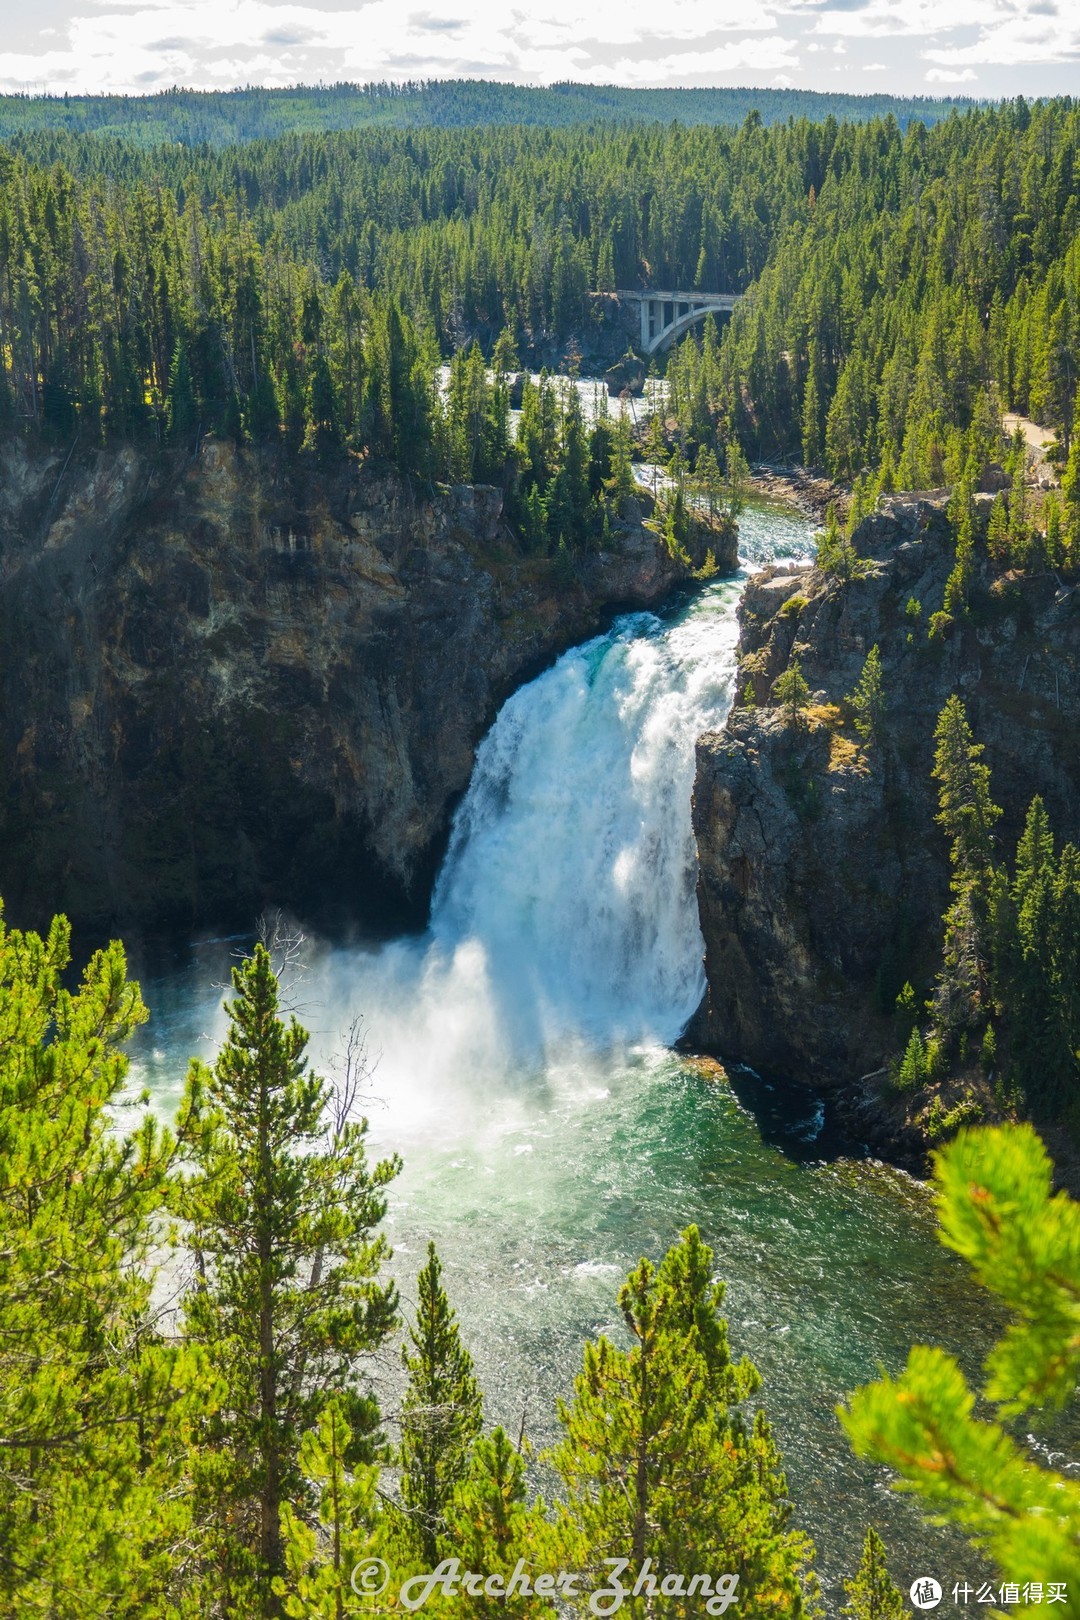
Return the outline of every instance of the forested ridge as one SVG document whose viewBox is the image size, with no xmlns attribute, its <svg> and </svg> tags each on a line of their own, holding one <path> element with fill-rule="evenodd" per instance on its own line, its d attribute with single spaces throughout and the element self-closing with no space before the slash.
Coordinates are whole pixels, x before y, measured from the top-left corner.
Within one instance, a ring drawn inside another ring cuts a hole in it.
<svg viewBox="0 0 1080 1620">
<path fill-rule="evenodd" d="M 294 132 L 353 128 L 362 125 L 455 127 L 514 123 L 552 126 L 604 122 L 680 122 L 684 124 L 739 124 L 753 110 L 768 124 L 794 117 L 823 118 L 831 115 L 856 119 L 892 114 L 903 124 L 916 117 L 927 124 L 970 102 L 968 97 L 902 97 L 746 87 L 641 89 L 562 82 L 543 87 L 475 80 L 446 80 L 277 88 L 254 87 L 212 92 L 174 88 L 148 96 L 84 95 L 0 97 L 0 135 L 43 129 L 64 129 L 74 133 L 119 133 L 149 145 L 164 141 L 221 144 Z"/>
<path fill-rule="evenodd" d="M 958 476 L 964 434 L 992 440 L 1003 407 L 1033 414 L 1071 448 L 1080 296 L 1077 106 L 1065 100 L 975 109 L 934 125 L 794 121 L 769 129 L 753 114 L 738 128 L 381 130 L 285 137 L 221 150 L 153 149 L 53 132 L 17 136 L 0 151 L 0 322 L 3 370 L 0 410 L 9 430 L 153 438 L 185 426 L 249 437 L 328 430 L 351 446 L 391 452 L 413 470 L 431 470 L 435 365 L 477 337 L 489 355 L 500 332 L 522 352 L 591 341 L 603 302 L 592 295 L 621 286 L 676 286 L 749 293 L 707 354 L 691 339 L 670 367 L 695 444 L 737 435 L 750 455 L 799 457 L 842 478 L 885 462 L 899 487 L 928 487 Z"/>
</svg>

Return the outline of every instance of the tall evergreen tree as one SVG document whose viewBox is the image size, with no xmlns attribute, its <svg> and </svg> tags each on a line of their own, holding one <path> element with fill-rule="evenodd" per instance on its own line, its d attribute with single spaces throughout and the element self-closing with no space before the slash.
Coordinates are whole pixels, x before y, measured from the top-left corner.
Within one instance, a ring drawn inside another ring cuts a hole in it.
<svg viewBox="0 0 1080 1620">
<path fill-rule="evenodd" d="M 906 1620 L 909 1610 L 902 1593 L 889 1577 L 884 1542 L 872 1526 L 868 1526 L 860 1566 L 854 1578 L 843 1583 L 847 1601 L 841 1610 L 842 1620 Z"/>
<path fill-rule="evenodd" d="M 352 1119 L 353 1085 L 333 1102 L 327 1082 L 309 1072 L 305 1055 L 307 1036 L 294 1017 L 281 1017 L 277 978 L 268 949 L 259 943 L 250 959 L 234 970 L 228 1035 L 212 1068 L 192 1062 L 180 1124 L 191 1144 L 189 1172 L 179 1201 L 200 1272 L 184 1303 L 184 1333 L 211 1356 L 226 1388 L 219 1412 L 204 1428 L 202 1479 L 226 1597 L 245 1614 L 277 1615 L 281 1604 L 275 1583 L 286 1574 L 281 1536 L 283 1504 L 303 1502 L 306 1488 L 299 1464 L 300 1441 L 335 1394 L 354 1433 L 356 1448 L 370 1456 L 379 1414 L 364 1382 L 363 1356 L 383 1342 L 397 1317 L 396 1288 L 378 1276 L 389 1249 L 376 1229 L 385 1211 L 384 1188 L 399 1169 L 396 1159 L 368 1167 L 364 1147 L 366 1121 Z"/>
<path fill-rule="evenodd" d="M 886 705 L 879 645 L 875 644 L 868 654 L 859 680 L 848 700 L 854 712 L 856 729 L 865 743 L 879 743 L 885 733 Z"/>
<path fill-rule="evenodd" d="M 803 1578 L 812 1550 L 806 1536 L 787 1527 L 786 1485 L 770 1430 L 760 1412 L 750 1416 L 744 1408 L 760 1387 L 760 1375 L 748 1360 L 733 1361 L 721 1309 L 725 1287 L 712 1279 L 712 1252 L 690 1226 L 657 1267 L 642 1259 L 619 1293 L 619 1305 L 631 1347 L 621 1351 L 606 1335 L 588 1344 L 572 1402 L 559 1404 L 564 1437 L 550 1457 L 567 1493 L 558 1515 L 558 1537 L 567 1565 L 603 1575 L 605 1558 L 626 1557 L 636 1577 L 649 1558 L 655 1572 L 722 1571 L 739 1576 L 738 1600 L 741 1613 L 792 1617 L 815 1612 L 815 1601 Z M 701 1600 L 671 1592 L 673 1615 L 697 1613 Z"/>
<path fill-rule="evenodd" d="M 169 374 L 165 416 L 167 436 L 172 443 L 184 444 L 195 431 L 198 410 L 194 386 L 186 346 L 179 338 L 175 347 Z"/>
<path fill-rule="evenodd" d="M 939 811 L 936 819 L 949 837 L 953 901 L 946 916 L 945 963 L 935 994 L 935 1016 L 940 1028 L 949 1035 L 975 1021 L 985 1007 L 989 945 L 989 920 L 992 885 L 993 828 L 1002 811 L 991 800 L 989 768 L 982 762 L 983 745 L 975 744 L 962 701 L 954 693 L 943 708 L 935 730 L 935 756 L 933 774 L 939 785 Z"/>
<path fill-rule="evenodd" d="M 808 684 L 802 673 L 800 660 L 795 657 L 774 681 L 772 690 L 774 698 L 787 710 L 787 723 L 797 730 L 802 724 L 811 693 Z"/>
<path fill-rule="evenodd" d="M 122 1043 L 146 1017 L 138 986 L 127 979 L 125 955 L 117 942 L 91 956 L 76 989 L 69 986 L 70 928 L 56 917 L 46 938 L 0 926 L 0 1610 L 10 1616 L 50 1615 L 57 1620 L 82 1620 L 91 1612 L 125 1620 L 174 1614 L 175 1574 L 193 1541 L 184 1444 L 185 1424 L 213 1404 L 213 1382 L 197 1354 L 164 1339 L 154 1307 L 155 1247 L 159 1240 L 175 1143 L 147 1115 L 133 1131 L 119 1128 L 128 1066 Z"/>
<path fill-rule="evenodd" d="M 471 1447 L 479 1435 L 482 1421 L 482 1400 L 471 1357 L 461 1342 L 456 1318 L 441 1283 L 441 1267 L 434 1244 L 429 1242 L 427 1263 L 418 1276 L 418 1305 L 402 1354 L 408 1382 L 401 1408 L 400 1485 L 402 1499 L 410 1517 L 412 1533 L 427 1564 L 434 1569 L 446 1540 L 446 1513 L 455 1488 L 468 1471 Z"/>
</svg>

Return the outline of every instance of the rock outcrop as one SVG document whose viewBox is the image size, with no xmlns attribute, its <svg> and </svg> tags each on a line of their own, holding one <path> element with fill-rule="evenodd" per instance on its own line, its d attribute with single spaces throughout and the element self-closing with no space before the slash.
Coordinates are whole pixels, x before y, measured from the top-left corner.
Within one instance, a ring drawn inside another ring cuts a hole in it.
<svg viewBox="0 0 1080 1620">
<path fill-rule="evenodd" d="M 1053 576 L 994 578 L 985 564 L 971 592 L 969 613 L 940 637 L 928 638 L 928 620 L 940 608 L 954 553 L 942 499 L 892 498 L 860 526 L 855 544 L 870 564 L 866 577 L 844 584 L 814 571 L 767 570 L 749 584 L 741 606 L 739 694 L 751 688 L 757 707 L 740 698 L 723 731 L 700 738 L 693 818 L 700 857 L 699 906 L 706 947 L 707 995 L 689 1038 L 722 1056 L 824 1085 L 841 1084 L 879 1066 L 895 1042 L 889 1010 L 905 979 L 928 987 L 939 961 L 940 919 L 948 898 L 948 865 L 931 772 L 935 721 L 950 692 L 961 694 L 976 736 L 985 743 L 995 799 L 1005 808 L 998 848 L 1011 856 L 1030 798 L 1040 792 L 1061 838 L 1080 834 L 1080 591 Z M 863 748 L 845 704 L 875 643 L 880 647 L 888 708 L 888 740 Z M 798 656 L 815 705 L 796 729 L 771 702 L 772 682 Z"/>
<path fill-rule="evenodd" d="M 525 555 L 504 521 L 498 489 L 411 487 L 343 455 L 331 468 L 277 451 L 254 452 L 207 440 L 196 456 L 151 456 L 129 448 L 65 456 L 10 442 L 0 454 L 0 888 L 13 921 L 37 926 L 61 908 L 84 930 L 146 930 L 249 923 L 268 900 L 321 922 L 394 926 L 421 920 L 453 805 L 467 784 L 477 743 L 508 693 L 568 645 L 596 631 L 613 608 L 657 603 L 684 574 L 630 507 L 607 552 L 574 559 L 572 570 Z"/>
</svg>

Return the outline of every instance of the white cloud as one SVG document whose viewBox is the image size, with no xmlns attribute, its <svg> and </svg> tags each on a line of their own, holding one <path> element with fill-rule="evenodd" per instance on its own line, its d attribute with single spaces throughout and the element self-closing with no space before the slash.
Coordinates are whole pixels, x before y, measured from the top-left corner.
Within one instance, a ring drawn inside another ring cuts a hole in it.
<svg viewBox="0 0 1080 1620">
<path fill-rule="evenodd" d="M 776 7 L 748 8 L 742 0 L 672 0 L 660 10 L 646 0 L 553 0 L 541 17 L 497 8 L 490 0 L 454 0 L 407 13 L 395 0 L 363 0 L 345 8 L 254 0 L 93 0 L 94 9 L 73 15 L 67 27 L 68 49 L 0 52 L 0 86 L 140 90 L 179 83 L 193 87 L 252 82 L 276 85 L 323 79 L 472 75 L 485 74 L 529 82 L 575 77 L 631 83 L 654 83 L 750 68 L 766 73 L 799 63 L 793 43 L 776 39 Z M 733 32 L 743 37 L 728 42 L 716 37 Z M 757 44 L 754 35 L 768 36 L 773 43 Z"/>
<path fill-rule="evenodd" d="M 911 91 L 926 83 L 964 84 L 978 67 L 1001 66 L 989 82 L 1008 94 L 1008 82 L 1029 64 L 1026 92 L 1041 66 L 1060 64 L 1055 77 L 1034 80 L 1046 94 L 1067 87 L 1080 55 L 1080 0 L 754 0 L 668 0 L 659 8 L 649 0 L 547 0 L 537 13 L 512 0 L 309 0 L 52 0 L 49 30 L 37 27 L 31 7 L 19 12 L 10 0 L 0 54 L 0 89 L 146 91 L 175 84 L 211 88 L 228 85 L 486 75 L 531 84 L 567 78 L 634 85 L 717 82 L 812 85 L 823 80 L 821 52 L 833 52 L 837 72 L 878 74 L 889 90 Z"/>
<path fill-rule="evenodd" d="M 1029 3 L 1024 13 L 1018 15 L 998 4 L 993 16 L 987 16 L 976 40 L 969 44 L 943 45 L 924 51 L 925 59 L 949 66 L 998 64 L 1015 66 L 1027 64 L 1075 63 L 1080 75 L 1080 13 L 1071 4 L 1066 16 L 1047 13 L 1042 7 Z"/>
<path fill-rule="evenodd" d="M 778 68 L 799 66 L 797 51 L 793 42 L 773 37 L 735 41 L 701 52 L 682 52 L 640 60 L 624 58 L 614 63 L 603 63 L 587 70 L 587 82 L 600 83 L 609 82 L 640 87 L 685 81 L 689 78 L 709 77 L 742 69 L 751 69 L 762 74 Z"/>
</svg>

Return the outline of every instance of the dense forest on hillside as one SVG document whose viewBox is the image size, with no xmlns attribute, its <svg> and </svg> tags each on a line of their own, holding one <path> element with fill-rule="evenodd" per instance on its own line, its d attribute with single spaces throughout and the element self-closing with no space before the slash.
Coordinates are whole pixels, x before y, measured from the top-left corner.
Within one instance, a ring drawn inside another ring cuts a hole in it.
<svg viewBox="0 0 1080 1620">
<path fill-rule="evenodd" d="M 745 87 L 641 89 L 564 82 L 541 88 L 472 79 L 273 89 L 258 87 L 213 92 L 173 89 L 146 96 L 86 95 L 0 97 L 0 135 L 56 128 L 74 133 L 117 133 L 146 144 L 169 142 L 224 144 L 294 133 L 339 130 L 370 125 L 389 127 L 460 127 L 505 124 L 560 126 L 579 124 L 645 122 L 738 125 L 754 110 L 767 125 L 795 118 L 823 119 L 829 116 L 858 120 L 893 115 L 902 126 L 915 118 L 929 125 L 955 108 L 970 105 L 968 98 L 901 97 Z"/>
<path fill-rule="evenodd" d="M 669 367 L 690 458 L 738 438 L 749 455 L 799 457 L 845 480 L 881 464 L 889 486 L 929 487 L 958 477 L 973 441 L 993 452 L 1003 407 L 1030 414 L 1058 433 L 1062 461 L 1070 454 L 1080 316 L 1080 108 L 1067 100 L 975 110 L 937 124 L 794 122 L 769 129 L 753 114 L 740 127 L 371 131 L 287 137 L 223 150 L 140 147 L 55 133 L 23 135 L 0 150 L 0 415 L 10 427 L 60 436 L 183 436 L 200 428 L 252 439 L 284 433 L 390 454 L 403 469 L 432 474 L 443 464 L 433 380 L 438 363 L 478 339 L 489 356 L 502 333 L 502 357 L 590 341 L 614 287 L 683 286 L 747 293 L 726 331 L 689 340 Z"/>
</svg>

